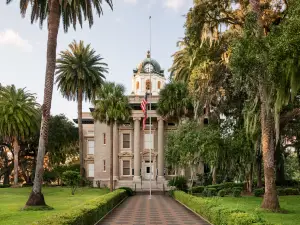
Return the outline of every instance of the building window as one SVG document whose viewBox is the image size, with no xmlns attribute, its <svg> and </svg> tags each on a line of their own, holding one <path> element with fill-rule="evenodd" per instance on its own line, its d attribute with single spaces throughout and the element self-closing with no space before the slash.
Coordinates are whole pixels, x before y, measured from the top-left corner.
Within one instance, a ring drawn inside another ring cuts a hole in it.
<svg viewBox="0 0 300 225">
<path fill-rule="evenodd" d="M 88 176 L 90 177 L 94 177 L 94 164 L 88 164 Z"/>
<path fill-rule="evenodd" d="M 137 80 L 136 84 L 136 88 L 138 91 L 139 87 L 139 82 Z"/>
<path fill-rule="evenodd" d="M 151 88 L 151 83 L 149 79 L 147 80 L 146 81 L 146 90 L 150 90 Z"/>
<path fill-rule="evenodd" d="M 153 141 L 154 143 L 153 135 L 154 134 L 144 134 L 144 148 L 147 149 L 152 149 L 154 148 Z"/>
<path fill-rule="evenodd" d="M 88 141 L 88 154 L 89 154 L 93 155 L 94 153 L 94 141 Z"/>
<path fill-rule="evenodd" d="M 127 176 L 130 175 L 130 160 L 123 160 L 123 175 Z"/>
<path fill-rule="evenodd" d="M 106 133 L 103 133 L 103 144 L 106 145 Z"/>
<path fill-rule="evenodd" d="M 174 175 L 176 175 L 176 168 L 172 166 L 168 166 L 167 169 L 167 174 L 171 176 Z"/>
<path fill-rule="evenodd" d="M 161 89 L 161 81 L 158 81 L 157 86 L 158 89 Z"/>
<path fill-rule="evenodd" d="M 123 148 L 125 149 L 126 148 L 130 148 L 130 134 L 123 134 Z"/>
<path fill-rule="evenodd" d="M 106 172 L 106 160 L 103 160 L 103 172 Z"/>
</svg>

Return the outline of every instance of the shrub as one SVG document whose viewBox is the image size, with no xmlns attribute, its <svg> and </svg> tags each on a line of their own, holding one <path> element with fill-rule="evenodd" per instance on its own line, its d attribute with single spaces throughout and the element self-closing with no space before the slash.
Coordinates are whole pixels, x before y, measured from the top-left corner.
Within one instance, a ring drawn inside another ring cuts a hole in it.
<svg viewBox="0 0 300 225">
<path fill-rule="evenodd" d="M 129 196 L 133 196 L 134 194 L 133 190 L 131 188 L 127 187 L 122 187 L 118 188 L 121 189 L 125 190 L 127 195 Z"/>
<path fill-rule="evenodd" d="M 283 188 L 277 188 L 277 193 L 279 196 L 283 196 L 286 195 L 285 189 Z"/>
<path fill-rule="evenodd" d="M 207 188 L 207 197 L 210 197 L 218 195 L 217 194 L 217 189 L 215 188 Z"/>
<path fill-rule="evenodd" d="M 225 193 L 225 195 L 229 195 L 232 194 L 232 189 L 230 188 L 225 188 L 227 189 L 223 189 Z"/>
<path fill-rule="evenodd" d="M 233 196 L 236 197 L 241 197 L 241 190 L 237 188 L 238 189 L 234 189 L 233 192 Z"/>
<path fill-rule="evenodd" d="M 254 196 L 258 197 L 262 197 L 260 196 L 264 195 L 264 189 L 262 188 L 258 188 L 260 189 L 255 189 L 254 192 Z"/>
<path fill-rule="evenodd" d="M 219 202 L 209 198 L 205 198 L 197 197 L 187 194 L 181 191 L 173 191 L 173 197 L 177 200 L 208 220 L 213 224 L 218 225 L 228 224 L 233 225 L 249 225 L 253 224 L 266 225 L 265 221 L 256 213 L 247 213 L 241 210 L 237 209 L 228 209 L 227 207 L 223 207 Z"/>
<path fill-rule="evenodd" d="M 299 195 L 299 190 L 297 189 L 291 188 L 288 188 L 284 189 L 285 194 L 288 195 Z"/>
<path fill-rule="evenodd" d="M 49 184 L 52 182 L 56 181 L 58 179 L 58 175 L 56 171 L 52 170 L 45 169 L 43 176 L 43 181 Z"/>
<path fill-rule="evenodd" d="M 120 189 L 113 192 L 100 196 L 97 198 L 89 201 L 79 206 L 70 208 L 70 210 L 60 214 L 53 214 L 46 218 L 42 220 L 38 221 L 32 224 L 45 225 L 66 225 L 64 224 L 72 225 L 95 224 L 104 216 L 124 199 L 127 195 L 125 190 Z"/>
<path fill-rule="evenodd" d="M 219 198 L 220 197 L 224 197 L 225 195 L 225 191 L 224 190 L 220 190 L 218 193 Z"/>
<path fill-rule="evenodd" d="M 187 181 L 186 177 L 182 176 L 175 176 L 177 177 L 173 177 L 168 183 L 168 186 L 174 187 L 178 190 L 186 191 L 187 189 Z"/>
<path fill-rule="evenodd" d="M 63 174 L 62 178 L 64 183 L 65 183 L 69 186 L 71 187 L 71 191 L 72 195 L 74 195 L 77 188 L 81 179 L 79 172 L 73 171 L 65 171 Z"/>
<path fill-rule="evenodd" d="M 2 184 L 1 183 L 0 188 L 8 188 L 12 185 L 8 184 Z"/>
<path fill-rule="evenodd" d="M 207 188 L 213 188 L 217 190 L 218 191 L 224 189 L 224 185 L 222 184 L 218 184 L 216 185 L 208 185 Z"/>
<path fill-rule="evenodd" d="M 26 183 L 21 185 L 23 186 L 21 187 L 32 187 L 33 185 L 33 183 Z"/>
<path fill-rule="evenodd" d="M 193 187 L 189 189 L 189 192 L 194 193 L 202 193 L 204 191 L 205 187 L 203 186 L 196 186 L 198 187 Z"/>
</svg>

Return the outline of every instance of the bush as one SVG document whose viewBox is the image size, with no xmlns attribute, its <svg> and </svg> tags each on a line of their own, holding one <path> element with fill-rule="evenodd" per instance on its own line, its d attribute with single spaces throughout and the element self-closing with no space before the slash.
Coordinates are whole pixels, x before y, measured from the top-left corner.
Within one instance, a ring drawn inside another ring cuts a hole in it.
<svg viewBox="0 0 300 225">
<path fill-rule="evenodd" d="M 233 196 L 236 197 L 241 197 L 241 190 L 237 188 L 238 189 L 234 189 L 233 192 Z"/>
<path fill-rule="evenodd" d="M 285 189 L 283 188 L 277 188 L 277 192 L 278 196 L 282 196 L 286 195 Z"/>
<path fill-rule="evenodd" d="M 297 189 L 291 188 L 288 188 L 284 189 L 285 194 L 288 195 L 299 195 L 299 190 Z"/>
<path fill-rule="evenodd" d="M 70 208 L 70 210 L 60 214 L 51 215 L 43 220 L 32 223 L 38 225 L 64 225 L 66 224 L 71 225 L 94 224 L 100 220 L 104 216 L 124 199 L 127 195 L 125 190 L 120 189 L 113 192 L 100 196 L 97 198 L 89 201 L 79 206 Z"/>
<path fill-rule="evenodd" d="M 129 196 L 133 196 L 134 194 L 133 190 L 131 188 L 127 187 L 122 187 L 118 188 L 121 189 L 125 190 L 127 195 Z"/>
<path fill-rule="evenodd" d="M 56 171 L 52 170 L 45 169 L 43 176 L 43 181 L 49 184 L 52 182 L 56 181 L 58 179 L 58 175 Z"/>
<path fill-rule="evenodd" d="M 174 187 L 178 190 L 186 191 L 187 189 L 187 181 L 186 177 L 182 176 L 175 176 L 177 177 L 173 177 L 168 183 L 168 186 Z"/>
<path fill-rule="evenodd" d="M 232 194 L 232 189 L 231 188 L 227 188 L 222 190 L 225 192 L 225 195 L 229 195 Z"/>
<path fill-rule="evenodd" d="M 233 225 L 249 225 L 254 224 L 265 225 L 267 224 L 258 214 L 254 213 L 247 213 L 241 210 L 237 209 L 228 209 L 227 207 L 220 205 L 220 201 L 216 201 L 212 199 L 208 198 L 203 198 L 190 195 L 185 193 L 181 191 L 173 191 L 173 197 L 177 200 L 183 204 L 187 206 L 197 213 L 205 218 L 213 224 L 218 225 L 228 224 Z"/>
<path fill-rule="evenodd" d="M 255 189 L 254 192 L 254 196 L 259 197 L 263 196 L 264 194 L 264 189 L 262 188 L 258 188 L 260 189 Z"/>
<path fill-rule="evenodd" d="M 220 197 L 224 197 L 225 195 L 225 190 L 220 190 L 218 193 L 219 198 Z"/>
<path fill-rule="evenodd" d="M 72 195 L 74 195 L 77 188 L 81 179 L 79 172 L 73 171 L 66 171 L 65 173 L 64 171 L 62 178 L 64 183 L 65 183 L 69 186 L 71 187 L 71 191 Z"/>
<path fill-rule="evenodd" d="M 12 185 L 8 184 L 2 184 L 1 183 L 0 188 L 8 188 Z"/>
<path fill-rule="evenodd" d="M 21 187 L 32 187 L 33 185 L 33 183 L 26 183 L 21 185 L 23 186 Z"/>
<path fill-rule="evenodd" d="M 207 197 L 212 197 L 217 195 L 217 189 L 215 188 L 208 188 L 206 189 L 207 191 Z"/>
<path fill-rule="evenodd" d="M 193 187 L 189 189 L 189 192 L 194 193 L 202 193 L 204 191 L 205 187 L 203 186 L 196 186 L 198 187 Z"/>
</svg>

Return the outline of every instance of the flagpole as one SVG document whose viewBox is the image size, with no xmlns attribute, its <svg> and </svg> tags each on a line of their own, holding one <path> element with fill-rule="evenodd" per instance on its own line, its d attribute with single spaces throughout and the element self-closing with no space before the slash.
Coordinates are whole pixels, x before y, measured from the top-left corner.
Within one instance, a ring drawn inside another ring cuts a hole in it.
<svg viewBox="0 0 300 225">
<path fill-rule="evenodd" d="M 152 121 L 151 114 L 149 115 L 150 131 L 150 163 L 150 193 L 149 199 L 151 199 L 152 191 L 152 165 L 152 140 L 153 142 L 152 133 Z M 150 68 L 149 67 L 150 83 L 150 96 L 149 103 L 150 101 L 149 107 L 149 111 L 151 111 L 151 107 L 152 93 L 152 87 L 151 72 L 152 72 Z M 151 16 L 149 16 L 150 34 L 150 50 L 149 48 L 150 54 L 150 63 L 151 61 L 151 53 L 152 55 L 151 48 L 151 30 Z"/>
</svg>

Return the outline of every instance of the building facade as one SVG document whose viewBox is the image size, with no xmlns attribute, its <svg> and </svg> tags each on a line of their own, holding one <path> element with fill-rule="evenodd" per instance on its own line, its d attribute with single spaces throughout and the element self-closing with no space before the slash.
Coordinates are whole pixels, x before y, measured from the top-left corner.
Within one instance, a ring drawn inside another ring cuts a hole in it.
<svg viewBox="0 0 300 225">
<path fill-rule="evenodd" d="M 133 72 L 132 81 L 132 92 L 128 97 L 132 112 L 130 119 L 127 123 L 115 125 L 113 129 L 113 137 L 110 136 L 110 128 L 107 124 L 94 121 L 91 115 L 91 112 L 83 113 L 84 147 L 84 157 L 86 175 L 89 179 L 93 180 L 94 186 L 109 186 L 110 172 L 110 140 L 113 139 L 113 176 L 115 188 L 123 186 L 139 189 L 149 189 L 151 180 L 151 187 L 154 189 L 161 189 L 166 188 L 167 180 L 176 175 L 189 175 L 189 168 L 177 169 L 165 166 L 164 153 L 165 138 L 168 131 L 176 129 L 176 124 L 165 120 L 156 113 L 156 109 L 160 90 L 164 87 L 166 80 L 164 73 L 158 62 L 151 58 L 148 51 L 147 58 L 143 60 Z M 151 89 L 152 96 L 147 98 L 150 106 L 147 112 L 148 118 L 146 122 L 146 126 L 144 131 L 142 122 L 144 115 L 140 105 L 146 93 Z M 198 170 L 199 174 L 203 172 L 203 166 L 201 165 Z"/>
</svg>

